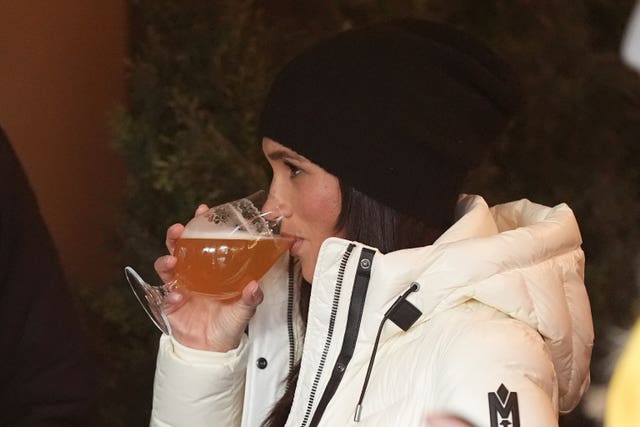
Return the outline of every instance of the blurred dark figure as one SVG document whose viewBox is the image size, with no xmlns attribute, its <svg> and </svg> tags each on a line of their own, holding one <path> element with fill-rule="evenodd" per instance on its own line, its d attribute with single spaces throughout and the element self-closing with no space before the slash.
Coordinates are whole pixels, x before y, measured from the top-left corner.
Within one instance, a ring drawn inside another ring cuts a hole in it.
<svg viewBox="0 0 640 427">
<path fill-rule="evenodd" d="M 79 322 L 67 289 L 54 245 L 39 211 L 35 197 L 24 172 L 5 134 L 0 127 L 0 426 L 90 426 L 96 386 L 93 366 L 90 361 Z"/>
</svg>

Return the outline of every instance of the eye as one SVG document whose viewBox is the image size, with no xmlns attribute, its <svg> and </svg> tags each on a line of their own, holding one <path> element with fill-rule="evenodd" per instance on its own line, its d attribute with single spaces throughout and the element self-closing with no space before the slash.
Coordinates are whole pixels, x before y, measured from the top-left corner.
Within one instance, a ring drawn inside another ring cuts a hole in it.
<svg viewBox="0 0 640 427">
<path fill-rule="evenodd" d="M 284 164 L 289 168 L 290 172 L 290 177 L 293 178 L 301 174 L 302 173 L 302 169 L 301 169 L 292 163 L 288 162 L 289 161 L 284 161 Z"/>
</svg>

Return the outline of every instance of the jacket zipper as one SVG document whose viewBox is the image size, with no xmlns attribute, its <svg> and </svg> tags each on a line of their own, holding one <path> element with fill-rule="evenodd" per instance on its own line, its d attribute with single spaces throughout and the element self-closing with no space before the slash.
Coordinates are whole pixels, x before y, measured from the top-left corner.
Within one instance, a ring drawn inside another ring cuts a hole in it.
<svg viewBox="0 0 640 427">
<path fill-rule="evenodd" d="M 290 378 L 295 364 L 295 340 L 293 320 L 293 315 L 295 298 L 294 293 L 294 259 L 290 255 L 289 259 L 288 276 L 288 290 L 287 313 L 287 322 L 289 345 L 289 373 L 288 378 Z M 289 380 L 286 385 L 286 393 L 291 385 Z"/>
<path fill-rule="evenodd" d="M 343 335 L 342 346 L 336 360 L 330 377 L 319 401 L 309 424 L 309 427 L 314 427 L 318 425 L 329 403 L 333 398 L 341 382 L 353 355 L 360 329 L 370 279 L 371 269 L 373 262 L 375 251 L 364 247 L 361 252 L 355 277 L 352 289 L 351 297 L 347 313 L 347 322 Z"/>
<path fill-rule="evenodd" d="M 350 256 L 355 244 L 350 243 L 342 257 L 339 268 L 336 283 L 329 322 L 328 333 L 321 356 L 319 365 L 312 386 L 304 417 L 300 427 L 306 427 L 309 421 L 319 383 L 326 361 L 332 339 L 340 298 L 345 269 Z"/>
</svg>

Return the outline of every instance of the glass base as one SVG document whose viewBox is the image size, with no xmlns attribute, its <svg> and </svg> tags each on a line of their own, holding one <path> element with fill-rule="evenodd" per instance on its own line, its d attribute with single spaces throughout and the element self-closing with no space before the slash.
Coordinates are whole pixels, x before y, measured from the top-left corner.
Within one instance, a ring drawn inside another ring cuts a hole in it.
<svg viewBox="0 0 640 427">
<path fill-rule="evenodd" d="M 168 292 L 165 286 L 152 286 L 145 282 L 133 268 L 127 266 L 124 270 L 125 276 L 134 294 L 147 314 L 158 328 L 165 334 L 171 335 L 172 331 L 168 318 L 163 309 L 163 302 L 165 297 Z"/>
</svg>

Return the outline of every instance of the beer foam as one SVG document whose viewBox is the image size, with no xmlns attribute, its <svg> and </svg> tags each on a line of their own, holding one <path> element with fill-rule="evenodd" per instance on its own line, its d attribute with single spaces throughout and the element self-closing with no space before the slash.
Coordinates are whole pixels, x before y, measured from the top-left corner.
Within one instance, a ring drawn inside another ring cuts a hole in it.
<svg viewBox="0 0 640 427">
<path fill-rule="evenodd" d="M 243 230 L 234 230 L 236 231 L 229 230 L 225 231 L 217 230 L 192 230 L 187 228 L 181 236 L 181 238 L 198 239 L 216 239 L 239 240 L 252 240 L 270 238 L 270 236 L 259 235 L 253 234 Z"/>
<path fill-rule="evenodd" d="M 259 237 L 261 238 L 270 237 L 272 233 L 269 227 L 269 223 L 250 200 L 242 199 L 237 201 L 224 204 L 210 209 L 206 212 L 193 218 L 187 225 L 182 237 L 194 239 L 223 239 L 246 240 L 254 240 Z"/>
</svg>

